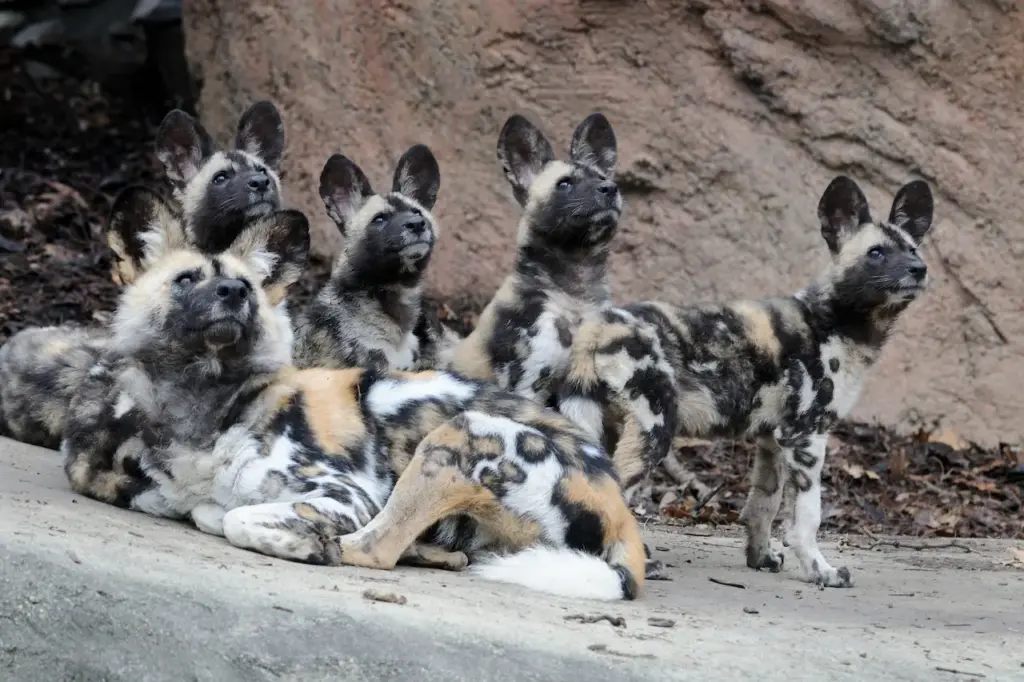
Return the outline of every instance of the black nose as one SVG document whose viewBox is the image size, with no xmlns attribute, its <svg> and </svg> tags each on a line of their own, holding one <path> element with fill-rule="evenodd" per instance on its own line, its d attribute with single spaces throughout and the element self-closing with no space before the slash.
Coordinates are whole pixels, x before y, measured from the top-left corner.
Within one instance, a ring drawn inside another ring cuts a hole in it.
<svg viewBox="0 0 1024 682">
<path fill-rule="evenodd" d="M 602 194 L 613 196 L 617 193 L 617 184 L 611 181 L 603 181 L 598 187 L 598 192 Z"/>
<path fill-rule="evenodd" d="M 262 192 L 267 190 L 270 183 L 270 179 L 265 173 L 258 173 L 251 176 L 248 180 L 247 184 L 249 189 Z"/>
<path fill-rule="evenodd" d="M 406 219 L 403 225 L 403 227 L 417 235 L 421 234 L 425 231 L 426 225 L 425 219 L 420 215 L 410 214 Z"/>
<path fill-rule="evenodd" d="M 248 284 L 244 281 L 239 279 L 225 279 L 217 284 L 216 291 L 216 295 L 222 302 L 230 307 L 240 307 L 248 298 L 250 292 Z"/>
<path fill-rule="evenodd" d="M 919 261 L 910 265 L 909 270 L 910 274 L 914 276 L 918 281 L 923 280 L 927 273 L 927 267 L 924 263 Z"/>
</svg>

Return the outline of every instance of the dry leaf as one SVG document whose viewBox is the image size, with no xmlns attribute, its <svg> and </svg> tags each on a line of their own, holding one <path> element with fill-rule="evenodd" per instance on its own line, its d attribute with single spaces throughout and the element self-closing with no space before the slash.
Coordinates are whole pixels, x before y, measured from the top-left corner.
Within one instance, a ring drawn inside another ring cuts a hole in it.
<svg viewBox="0 0 1024 682">
<path fill-rule="evenodd" d="M 849 476 L 855 480 L 858 480 L 865 475 L 865 470 L 860 464 L 844 464 L 842 468 Z"/>
</svg>

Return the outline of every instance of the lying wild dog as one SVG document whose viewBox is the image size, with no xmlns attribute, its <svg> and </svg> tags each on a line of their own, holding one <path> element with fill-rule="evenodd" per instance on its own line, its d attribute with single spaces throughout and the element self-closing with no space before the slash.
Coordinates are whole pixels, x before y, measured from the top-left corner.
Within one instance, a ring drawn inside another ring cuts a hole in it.
<svg viewBox="0 0 1024 682">
<path fill-rule="evenodd" d="M 524 208 L 518 229 L 515 267 L 484 310 L 474 331 L 454 348 L 450 368 L 470 378 L 493 381 L 518 394 L 546 403 L 555 393 L 568 366 L 572 337 L 584 316 L 610 304 L 610 289 L 606 275 L 606 262 L 622 209 L 622 198 L 613 179 L 617 156 L 616 139 L 609 121 L 598 112 L 585 118 L 574 131 L 568 163 L 557 160 L 546 137 L 524 117 L 515 114 L 506 121 L 498 140 L 498 155 L 515 197 Z"/>
<path fill-rule="evenodd" d="M 165 201 L 155 190 L 130 185 L 116 199 L 112 210 L 142 221 L 175 219 L 183 223 L 188 238 L 202 250 L 213 253 L 223 250 L 244 228 L 247 223 L 280 207 L 280 183 L 275 171 L 283 153 L 284 137 L 282 120 L 271 102 L 262 101 L 254 103 L 239 119 L 234 150 L 220 150 L 200 123 L 181 110 L 173 110 L 166 115 L 157 133 L 156 151 L 174 188 L 174 202 Z M 51 448 L 58 446 L 68 403 L 81 378 L 102 351 L 109 336 L 107 330 L 70 324 L 24 330 L 12 336 L 0 350 L 0 432 L 24 442 Z M 115 261 L 127 264 L 118 244 L 110 243 Z M 119 267 L 113 267 L 114 280 L 119 283 Z M 279 314 L 288 315 L 283 306 Z"/>
<path fill-rule="evenodd" d="M 244 112 L 238 122 L 234 149 L 221 149 L 201 124 L 182 110 L 172 110 L 164 118 L 157 132 L 156 151 L 174 190 L 174 199 L 178 202 L 188 238 L 205 252 L 216 253 L 224 250 L 249 220 L 269 214 L 281 206 L 281 186 L 277 173 L 284 148 L 284 124 L 275 106 L 270 101 L 257 101 Z"/>
<path fill-rule="evenodd" d="M 423 279 L 438 236 L 438 226 L 429 211 L 435 204 L 440 184 L 440 169 L 430 149 L 419 143 L 405 152 L 396 166 L 390 193 L 376 195 L 361 168 L 342 154 L 331 155 L 320 175 L 320 193 L 329 214 L 344 238 L 343 248 L 333 267 L 331 276 L 297 325 L 296 364 L 301 367 L 341 368 L 358 367 L 385 369 L 433 369 L 444 344 L 451 343 L 445 329 L 423 306 Z"/>
<path fill-rule="evenodd" d="M 189 518 L 201 531 L 224 536 L 231 544 L 283 558 L 320 564 L 348 564 L 388 569 L 402 561 L 459 569 L 472 557 L 479 575 L 570 596 L 614 599 L 635 597 L 642 588 L 644 554 L 637 523 L 626 506 L 608 458 L 579 428 L 557 413 L 492 385 L 441 372 L 299 369 L 290 366 L 290 345 L 273 312 L 305 260 L 309 247 L 308 223 L 299 212 L 280 211 L 251 226 L 221 255 L 205 255 L 189 245 L 174 221 L 123 274 L 127 283 L 114 318 L 112 346 L 90 372 L 73 400 L 61 448 L 72 489 L 95 499 L 162 517 Z"/>
<path fill-rule="evenodd" d="M 58 448 L 70 400 L 85 374 L 108 346 L 111 331 L 104 327 L 86 327 L 73 324 L 24 329 L 13 335 L 0 349 L 0 432 L 23 442 L 50 448 Z M 132 268 L 160 238 L 162 228 L 153 229 L 168 222 L 178 223 L 184 231 L 177 208 L 149 188 L 129 185 L 116 196 L 110 215 L 107 241 L 112 253 L 112 274 L 116 282 L 124 275 L 134 278 Z M 275 311 L 285 328 L 290 329 L 290 319 L 286 304 L 282 303 Z M 232 230 L 237 234 L 256 218 L 251 218 Z M 206 225 L 201 221 L 192 225 Z"/>
<path fill-rule="evenodd" d="M 839 175 L 826 188 L 818 207 L 822 235 L 831 253 L 831 263 L 814 283 L 790 297 L 679 307 L 652 301 L 602 311 L 599 321 L 583 325 L 578 333 L 568 379 L 559 399 L 559 409 L 596 438 L 604 438 L 624 487 L 628 487 L 662 460 L 676 435 L 695 437 L 753 437 L 760 447 L 752 472 L 752 486 L 740 520 L 747 526 L 747 565 L 779 572 L 784 557 L 770 548 L 770 526 L 778 513 L 784 486 L 793 486 L 793 519 L 785 519 L 785 544 L 793 549 L 806 580 L 829 586 L 851 586 L 848 568 L 833 568 L 819 552 L 816 538 L 821 518 L 820 481 L 829 430 L 854 407 L 866 374 L 875 363 L 899 315 L 925 289 L 928 271 L 917 249 L 932 224 L 933 197 L 925 181 L 909 182 L 896 193 L 887 221 L 874 223 L 864 194 L 853 180 Z"/>
</svg>

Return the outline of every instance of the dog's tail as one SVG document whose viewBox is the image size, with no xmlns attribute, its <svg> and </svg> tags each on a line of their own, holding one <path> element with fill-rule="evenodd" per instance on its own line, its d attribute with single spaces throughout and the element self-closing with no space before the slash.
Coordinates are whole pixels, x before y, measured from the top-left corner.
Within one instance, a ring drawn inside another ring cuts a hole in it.
<svg viewBox="0 0 1024 682">
<path fill-rule="evenodd" d="M 563 547 L 533 546 L 514 554 L 493 556 L 471 563 L 470 572 L 486 580 L 514 584 L 534 590 L 571 598 L 603 600 L 634 600 L 638 595 L 644 583 L 643 547 L 641 543 L 638 549 L 613 546 L 607 561 L 595 555 Z M 635 561 L 620 562 L 638 551 L 640 558 L 639 566 Z"/>
</svg>

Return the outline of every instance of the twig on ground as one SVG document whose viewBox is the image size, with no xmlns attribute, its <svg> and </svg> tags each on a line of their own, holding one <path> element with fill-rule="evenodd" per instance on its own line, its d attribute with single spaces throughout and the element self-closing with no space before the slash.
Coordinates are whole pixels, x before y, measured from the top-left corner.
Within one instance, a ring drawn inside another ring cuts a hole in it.
<svg viewBox="0 0 1024 682">
<path fill-rule="evenodd" d="M 979 678 L 985 678 L 986 676 L 981 673 L 963 671 L 958 669 L 936 666 L 935 670 L 954 674 L 971 676 Z"/>
<path fill-rule="evenodd" d="M 671 628 L 675 626 L 675 620 L 670 619 L 666 618 L 654 617 L 650 617 L 647 622 L 649 626 L 663 628 Z"/>
<path fill-rule="evenodd" d="M 584 624 L 594 624 L 602 621 L 606 621 L 615 627 L 626 628 L 626 620 L 622 617 L 605 614 L 597 614 L 588 616 L 583 614 L 572 614 L 564 617 L 564 620 L 578 622 Z"/>
<path fill-rule="evenodd" d="M 591 651 L 622 657 L 648 659 L 655 659 L 656 657 L 651 654 L 636 654 L 618 651 L 610 649 L 604 644 L 594 644 L 587 647 Z"/>
<path fill-rule="evenodd" d="M 732 587 L 741 589 L 745 589 L 745 585 L 739 583 L 735 583 L 721 580 L 711 577 L 709 577 L 709 581 L 720 585 Z"/>
<path fill-rule="evenodd" d="M 857 547 L 863 549 L 874 549 L 881 546 L 890 546 L 897 549 L 908 549 L 916 551 L 933 550 L 955 548 L 963 550 L 966 553 L 972 553 L 973 549 L 956 541 L 937 544 L 915 544 L 903 542 L 899 540 L 890 541 L 888 540 L 877 540 L 866 548 Z"/>
<path fill-rule="evenodd" d="M 691 513 L 693 518 L 698 518 L 701 510 L 725 487 L 728 481 L 724 480 L 699 502 L 695 506 Z"/>
</svg>

